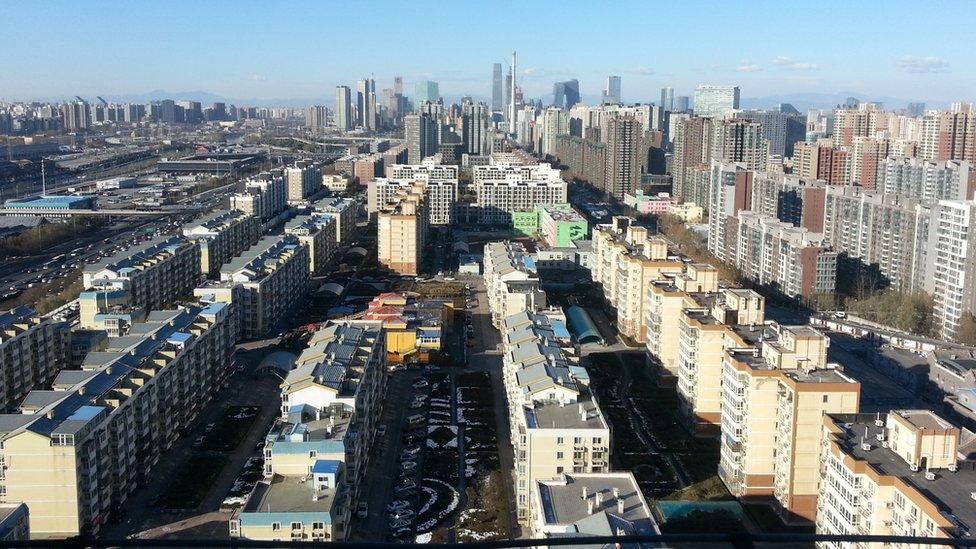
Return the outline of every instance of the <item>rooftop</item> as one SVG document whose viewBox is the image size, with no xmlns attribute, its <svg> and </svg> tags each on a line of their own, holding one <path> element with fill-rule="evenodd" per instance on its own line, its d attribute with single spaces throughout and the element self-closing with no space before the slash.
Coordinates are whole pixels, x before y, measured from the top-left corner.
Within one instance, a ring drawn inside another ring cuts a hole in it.
<svg viewBox="0 0 976 549">
<path fill-rule="evenodd" d="M 566 525 L 575 524 L 577 533 L 596 535 L 610 535 L 615 533 L 640 534 L 656 534 L 658 530 L 650 510 L 640 491 L 632 474 L 628 472 L 569 474 L 550 480 L 539 481 L 536 486 L 544 518 L 547 525 Z M 590 521 L 586 519 L 598 515 L 610 515 L 606 521 Z M 622 509 L 617 505 L 622 502 Z"/>
<path fill-rule="evenodd" d="M 866 462 L 880 474 L 897 477 L 916 489 L 936 505 L 945 513 L 950 513 L 970 532 L 976 532 L 976 506 L 971 498 L 971 493 L 976 492 L 976 467 L 961 467 L 955 472 L 944 470 L 935 471 L 935 480 L 926 480 L 924 470 L 912 471 L 907 463 L 891 449 L 882 447 L 876 441 L 876 435 L 883 433 L 885 428 L 875 425 L 875 414 L 830 415 L 830 418 L 843 430 L 837 442 L 845 453 L 859 460 Z M 870 444 L 870 450 L 861 449 L 862 439 Z"/>
</svg>

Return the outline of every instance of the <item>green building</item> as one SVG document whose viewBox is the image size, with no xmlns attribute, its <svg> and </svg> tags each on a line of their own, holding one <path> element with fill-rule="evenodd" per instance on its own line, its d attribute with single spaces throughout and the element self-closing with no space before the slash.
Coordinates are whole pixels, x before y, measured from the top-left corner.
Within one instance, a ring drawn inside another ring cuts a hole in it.
<svg viewBox="0 0 976 549">
<path fill-rule="evenodd" d="M 531 211 L 512 213 L 513 227 L 515 232 L 525 236 L 538 235 L 552 248 L 571 247 L 573 241 L 589 239 L 589 228 L 585 217 L 574 209 L 568 204 L 563 204 L 538 205 Z"/>
</svg>

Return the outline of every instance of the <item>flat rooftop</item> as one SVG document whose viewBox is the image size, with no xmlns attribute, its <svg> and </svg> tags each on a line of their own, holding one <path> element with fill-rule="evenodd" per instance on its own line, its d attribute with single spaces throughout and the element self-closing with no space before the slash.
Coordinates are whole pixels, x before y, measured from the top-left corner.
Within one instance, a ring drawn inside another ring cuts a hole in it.
<svg viewBox="0 0 976 549">
<path fill-rule="evenodd" d="M 561 429 L 606 429 L 608 426 L 598 406 L 588 393 L 582 393 L 576 403 L 562 405 L 558 402 L 536 402 L 533 408 L 524 408 L 526 419 L 526 424 L 529 428 L 548 429 L 552 428 Z M 585 414 L 581 412 L 581 408 Z"/>
<path fill-rule="evenodd" d="M 955 428 L 955 425 L 945 420 L 929 410 L 892 410 L 893 413 L 896 413 L 903 419 L 919 430 L 943 430 Z"/>
<path fill-rule="evenodd" d="M 309 480 L 305 482 L 300 482 L 300 477 L 286 477 L 279 475 L 275 475 L 270 482 L 259 482 L 256 486 L 244 509 L 243 513 L 329 513 L 335 500 L 336 490 L 332 489 L 320 492 L 317 500 L 313 500 L 313 483 Z"/>
<path fill-rule="evenodd" d="M 537 486 L 547 524 L 571 524 L 597 513 L 606 511 L 629 521 L 652 520 L 652 515 L 645 502 L 632 475 L 628 473 L 602 473 L 567 475 L 561 479 L 539 481 Z M 623 513 L 618 513 L 618 499 L 623 501 Z M 593 503 L 593 513 L 589 512 L 589 503 Z M 597 493 L 600 497 L 601 503 L 596 505 Z M 582 498 L 584 488 L 586 492 L 586 499 Z"/>
<path fill-rule="evenodd" d="M 958 471 L 935 470 L 935 480 L 925 480 L 925 470 L 912 471 L 904 460 L 890 449 L 881 447 L 877 442 L 876 436 L 884 431 L 884 427 L 875 426 L 876 414 L 854 414 L 830 416 L 844 430 L 840 442 L 843 450 L 850 455 L 869 464 L 882 474 L 898 477 L 915 488 L 934 503 L 944 512 L 951 513 L 967 531 L 976 533 L 976 508 L 970 494 L 976 491 L 976 468 L 960 466 Z M 871 450 L 865 451 L 860 446 L 862 438 L 866 441 L 871 441 Z M 972 539 L 972 534 L 968 533 L 962 536 L 967 539 Z"/>
</svg>

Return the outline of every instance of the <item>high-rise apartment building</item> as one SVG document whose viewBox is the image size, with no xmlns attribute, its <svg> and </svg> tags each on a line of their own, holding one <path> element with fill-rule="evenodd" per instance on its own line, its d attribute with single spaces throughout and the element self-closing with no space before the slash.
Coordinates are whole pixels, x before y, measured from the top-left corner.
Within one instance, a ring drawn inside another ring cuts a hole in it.
<svg viewBox="0 0 976 549">
<path fill-rule="evenodd" d="M 536 132 L 533 133 L 533 139 L 535 142 L 535 150 L 542 155 L 548 155 L 553 153 L 555 146 L 555 140 L 558 135 L 569 134 L 569 118 L 568 113 L 560 108 L 554 106 L 547 109 L 536 117 Z"/>
<path fill-rule="evenodd" d="M 283 176 L 279 173 L 263 173 L 244 181 L 244 191 L 231 195 L 230 199 L 231 209 L 236 209 L 258 218 L 263 222 L 271 220 L 283 212 L 287 205 L 286 185 Z"/>
<path fill-rule="evenodd" d="M 668 111 L 675 111 L 675 104 L 674 87 L 663 87 L 661 90 L 660 105 L 663 110 Z"/>
<path fill-rule="evenodd" d="M 351 89 L 347 86 L 336 86 L 335 95 L 335 125 L 341 131 L 347 131 L 353 129 L 353 116 L 351 100 Z"/>
<path fill-rule="evenodd" d="M 842 185 L 848 179 L 848 150 L 834 147 L 828 143 L 822 141 L 815 143 L 797 143 L 794 150 L 793 163 L 793 171 L 802 178 L 822 180 L 832 185 Z"/>
<path fill-rule="evenodd" d="M 377 115 L 376 104 L 375 81 L 371 78 L 366 78 L 357 82 L 357 125 L 362 128 L 368 130 L 377 130 Z"/>
<path fill-rule="evenodd" d="M 328 112 L 325 106 L 319 105 L 311 105 L 306 109 L 305 116 L 305 125 L 314 133 L 320 133 L 324 131 L 328 124 Z"/>
<path fill-rule="evenodd" d="M 752 191 L 752 183 L 755 173 L 741 163 L 720 162 L 713 160 L 711 164 L 707 207 L 709 212 L 708 235 L 708 250 L 719 259 L 725 261 L 731 261 L 736 237 L 733 227 L 734 221 L 739 212 L 751 209 Z"/>
<path fill-rule="evenodd" d="M 383 210 L 391 201 L 396 199 L 398 193 L 403 190 L 410 190 L 416 188 L 424 195 L 426 202 L 425 208 L 428 214 L 428 225 L 451 225 L 455 220 L 454 209 L 459 195 L 456 168 L 454 165 L 454 177 L 438 177 L 436 171 L 429 173 L 415 172 L 420 177 L 377 178 L 369 183 L 367 193 L 367 212 L 372 216 Z M 396 170 L 402 173 L 406 170 Z"/>
<path fill-rule="evenodd" d="M 885 158 L 880 163 L 878 169 L 879 176 L 876 188 L 887 194 L 895 194 L 929 202 L 941 200 L 972 200 L 976 191 L 976 172 L 968 161 L 927 161 L 914 158 Z"/>
<path fill-rule="evenodd" d="M 462 142 L 466 153 L 474 155 L 483 155 L 487 153 L 487 137 L 490 124 L 489 118 L 490 114 L 486 106 L 482 103 L 465 102 L 462 106 Z"/>
<path fill-rule="evenodd" d="M 625 194 L 632 193 L 637 189 L 641 171 L 641 160 L 643 128 L 640 122 L 632 116 L 626 115 L 617 115 L 610 118 L 605 136 L 606 148 L 606 175 L 604 181 L 607 193 L 618 200 L 622 200 Z"/>
<path fill-rule="evenodd" d="M 964 160 L 976 163 L 976 111 L 971 103 L 955 105 L 953 109 L 948 111 L 929 110 L 922 117 L 918 155 L 919 159 L 936 161 L 951 160 Z"/>
<path fill-rule="evenodd" d="M 740 211 L 736 216 L 729 218 L 727 238 L 729 246 L 723 253 L 724 259 L 737 267 L 745 277 L 759 284 L 771 286 L 786 296 L 808 298 L 818 294 L 832 293 L 835 289 L 837 269 L 837 253 L 831 250 L 828 242 L 822 233 L 815 233 L 751 211 Z"/>
<path fill-rule="evenodd" d="M 319 165 L 309 161 L 300 160 L 290 167 L 284 168 L 284 177 L 286 188 L 286 201 L 290 203 L 299 203 L 307 199 L 317 192 L 322 189 L 322 174 Z"/>
<path fill-rule="evenodd" d="M 420 182 L 407 189 L 400 189 L 380 209 L 377 215 L 377 251 L 379 264 L 401 275 L 414 276 L 419 275 L 423 262 L 423 257 L 429 224 L 429 218 L 426 199 L 424 193 L 425 183 Z"/>
<path fill-rule="evenodd" d="M 407 149 L 408 162 L 412 164 L 419 164 L 428 156 L 435 154 L 438 144 L 439 122 L 428 114 L 424 113 L 404 116 L 404 132 Z"/>
<path fill-rule="evenodd" d="M 748 170 L 765 170 L 769 153 L 769 142 L 764 136 L 763 126 L 760 122 L 737 118 L 728 118 L 713 121 L 713 127 L 710 159 L 718 161 L 742 163 Z"/>
<path fill-rule="evenodd" d="M 740 92 L 738 86 L 701 85 L 695 88 L 694 101 L 694 112 L 695 116 L 718 118 L 722 118 L 739 108 Z"/>
<path fill-rule="evenodd" d="M 833 135 L 833 143 L 834 147 L 849 146 L 854 142 L 854 137 L 876 137 L 877 132 L 886 130 L 888 115 L 878 103 L 863 103 L 854 108 L 839 109 L 835 111 L 832 131 Z"/>
<path fill-rule="evenodd" d="M 546 307 L 546 294 L 542 290 L 535 262 L 520 242 L 489 242 L 484 249 L 484 277 L 489 308 L 491 312 L 493 325 L 498 328 L 503 328 L 505 318 L 520 312 L 536 312 Z"/>
<path fill-rule="evenodd" d="M 924 283 L 924 289 L 934 300 L 933 312 L 935 327 L 945 339 L 954 339 L 963 315 L 976 311 L 976 202 L 941 200 L 932 206 L 932 218 L 930 223 Z"/>
<path fill-rule="evenodd" d="M 711 137 L 713 129 L 713 119 L 696 116 L 680 119 L 676 125 L 673 146 L 674 150 L 671 173 L 673 177 L 673 194 L 680 201 L 691 201 L 692 194 L 690 189 L 686 190 L 687 171 L 696 166 L 708 165 L 711 159 Z M 703 207 L 708 204 L 698 204 Z"/>
</svg>

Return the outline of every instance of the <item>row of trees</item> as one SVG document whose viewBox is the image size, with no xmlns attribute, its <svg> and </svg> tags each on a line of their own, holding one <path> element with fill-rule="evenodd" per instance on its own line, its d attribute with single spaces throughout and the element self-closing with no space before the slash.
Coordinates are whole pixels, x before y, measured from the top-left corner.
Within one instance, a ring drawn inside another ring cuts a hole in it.
<svg viewBox="0 0 976 549">
<path fill-rule="evenodd" d="M 0 240 L 0 258 L 5 258 L 13 256 L 37 253 L 59 243 L 70 240 L 104 225 L 102 220 L 91 216 L 73 216 L 70 221 L 63 223 L 47 223 L 27 230 L 15 236 L 8 237 Z"/>
</svg>

